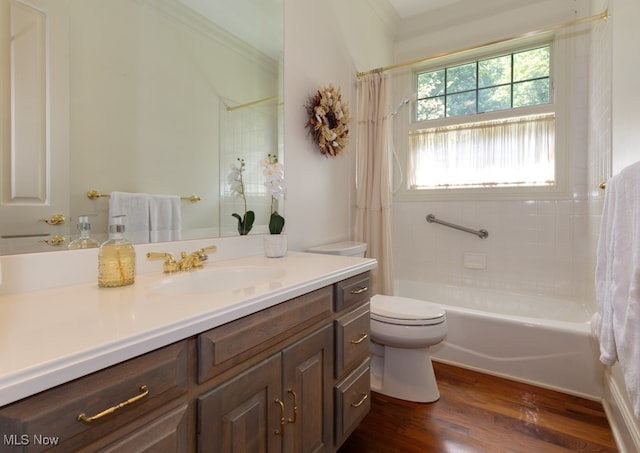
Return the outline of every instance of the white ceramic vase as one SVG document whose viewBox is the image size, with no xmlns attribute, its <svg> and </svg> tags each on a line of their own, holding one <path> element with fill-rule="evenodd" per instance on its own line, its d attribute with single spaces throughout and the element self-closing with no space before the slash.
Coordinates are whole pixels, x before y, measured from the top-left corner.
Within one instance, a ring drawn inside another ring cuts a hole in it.
<svg viewBox="0 0 640 453">
<path fill-rule="evenodd" d="M 275 258 L 282 257 L 286 255 L 287 249 L 287 236 L 284 234 L 268 234 L 263 236 L 264 251 L 266 257 Z"/>
</svg>

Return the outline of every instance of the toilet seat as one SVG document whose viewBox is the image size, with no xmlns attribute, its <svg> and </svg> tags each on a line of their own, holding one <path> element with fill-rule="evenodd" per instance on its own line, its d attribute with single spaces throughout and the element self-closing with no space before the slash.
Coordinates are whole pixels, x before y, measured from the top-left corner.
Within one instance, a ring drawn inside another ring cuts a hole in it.
<svg viewBox="0 0 640 453">
<path fill-rule="evenodd" d="M 375 295 L 371 298 L 370 307 L 370 319 L 385 323 L 408 326 L 420 326 L 440 324 L 445 322 L 445 310 L 439 306 L 425 301 L 395 296 Z"/>
</svg>

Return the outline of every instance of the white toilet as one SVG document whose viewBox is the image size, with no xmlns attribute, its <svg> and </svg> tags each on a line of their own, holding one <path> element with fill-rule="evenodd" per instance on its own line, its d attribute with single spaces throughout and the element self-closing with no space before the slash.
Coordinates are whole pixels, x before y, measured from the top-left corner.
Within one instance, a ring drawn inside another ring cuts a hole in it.
<svg viewBox="0 0 640 453">
<path fill-rule="evenodd" d="M 371 386 L 374 391 L 400 399 L 416 402 L 433 402 L 440 398 L 428 347 L 438 344 L 445 338 L 447 330 L 445 311 L 437 305 L 424 301 L 395 296 L 374 295 L 371 300 L 372 376 Z"/>
<path fill-rule="evenodd" d="M 428 348 L 437 344 L 445 338 L 447 330 L 445 311 L 437 305 L 424 301 L 395 296 L 374 295 L 371 300 L 370 308 L 371 314 L 371 348 L 372 352 L 371 373 L 371 388 L 376 392 L 400 399 L 416 402 L 433 402 L 440 398 Z M 364 256 L 367 244 L 351 241 L 347 241 L 308 249 L 309 252 L 341 255 Z"/>
</svg>

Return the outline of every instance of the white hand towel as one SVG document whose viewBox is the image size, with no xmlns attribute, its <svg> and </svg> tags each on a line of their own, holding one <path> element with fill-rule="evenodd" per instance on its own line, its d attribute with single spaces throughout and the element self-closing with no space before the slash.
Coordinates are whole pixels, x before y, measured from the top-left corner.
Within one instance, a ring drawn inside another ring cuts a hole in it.
<svg viewBox="0 0 640 453">
<path fill-rule="evenodd" d="M 149 202 L 150 234 L 150 241 L 155 242 L 172 241 L 181 239 L 181 202 L 179 196 L 167 195 L 149 195 Z"/>
<path fill-rule="evenodd" d="M 612 366 L 617 359 L 617 354 L 614 336 L 613 321 L 612 289 L 613 285 L 612 276 L 614 248 L 613 243 L 614 219 L 616 211 L 616 180 L 612 178 L 607 185 L 596 254 L 595 284 L 596 294 L 596 312 L 592 318 L 592 328 L 600 343 L 600 361 L 607 366 Z"/>
<path fill-rule="evenodd" d="M 109 201 L 109 223 L 114 215 L 125 215 L 124 221 L 125 229 L 125 237 L 134 243 L 149 243 L 149 195 L 142 193 L 112 192 Z"/>
<path fill-rule="evenodd" d="M 596 275 L 596 293 L 598 313 L 594 319 L 596 323 L 596 332 L 600 341 L 601 361 L 607 365 L 612 365 L 617 358 L 621 367 L 626 389 L 636 417 L 640 418 L 640 214 L 640 161 L 626 168 L 607 182 L 604 208 L 597 254 Z"/>
</svg>

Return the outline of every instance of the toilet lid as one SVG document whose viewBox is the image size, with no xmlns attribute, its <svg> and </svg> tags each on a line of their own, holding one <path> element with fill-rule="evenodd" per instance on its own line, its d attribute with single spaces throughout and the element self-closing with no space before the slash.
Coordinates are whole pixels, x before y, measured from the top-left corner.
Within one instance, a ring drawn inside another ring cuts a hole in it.
<svg viewBox="0 0 640 453">
<path fill-rule="evenodd" d="M 370 307 L 371 313 L 371 319 L 392 324 L 409 325 L 430 325 L 442 323 L 445 319 L 445 310 L 439 306 L 430 302 L 395 296 L 375 295 L 371 299 Z"/>
</svg>

